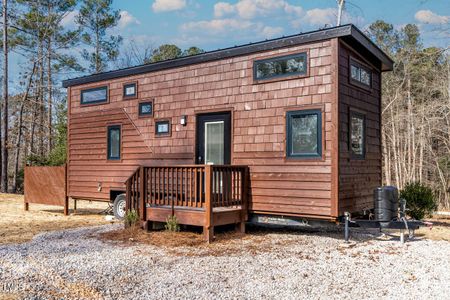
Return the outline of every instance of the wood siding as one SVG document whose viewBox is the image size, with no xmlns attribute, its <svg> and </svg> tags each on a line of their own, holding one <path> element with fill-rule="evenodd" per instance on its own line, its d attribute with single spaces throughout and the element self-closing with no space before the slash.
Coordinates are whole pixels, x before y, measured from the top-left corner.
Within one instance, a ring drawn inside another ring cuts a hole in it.
<svg viewBox="0 0 450 300">
<path fill-rule="evenodd" d="M 336 95 L 336 77 L 332 72 L 337 68 L 333 64 L 332 54 L 338 51 L 332 47 L 338 44 L 336 39 L 299 46 L 166 70 L 79 86 L 70 87 L 69 130 L 69 196 L 109 200 L 109 189 L 124 188 L 124 182 L 140 164 L 149 166 L 156 165 L 191 164 L 195 162 L 195 142 L 196 115 L 200 113 L 222 111 L 232 111 L 232 136 L 231 163 L 239 165 L 248 165 L 250 169 L 250 192 L 249 207 L 251 211 L 280 214 L 323 217 L 328 218 L 335 214 L 331 211 L 338 199 L 332 199 L 332 188 L 338 189 L 332 183 L 333 172 L 338 172 L 332 161 L 332 148 L 336 149 L 337 121 L 332 115 L 337 110 Z M 285 150 L 286 112 L 290 110 L 311 109 L 322 109 L 323 129 L 323 157 L 318 159 L 286 159 Z M 253 79 L 253 60 L 303 52 L 308 52 L 308 76 L 296 76 L 255 83 Z M 106 160 L 106 126 L 114 124 L 122 124 L 122 145 L 123 153 L 121 162 L 110 162 Z M 108 84 L 109 90 L 109 100 L 106 104 L 80 105 L 80 90 Z M 155 120 L 167 120 L 171 121 L 171 137 L 155 137 Z M 139 97 L 129 100 L 123 99 L 122 84 L 136 81 Z M 153 101 L 154 117 L 138 117 L 138 103 L 145 100 Z M 180 125 L 180 118 L 187 114 L 187 126 Z M 103 188 L 98 191 L 99 182 Z"/>
<path fill-rule="evenodd" d="M 376 63 L 372 64 L 359 55 L 343 42 L 340 42 L 339 53 L 339 215 L 342 215 L 345 211 L 354 212 L 363 210 L 373 208 L 373 189 L 381 185 L 381 111 L 380 70 L 375 67 Z M 350 111 L 354 111 L 363 114 L 366 120 L 365 159 L 357 159 L 351 158 L 349 147 L 349 115 Z M 349 74 L 349 66 L 350 58 L 356 59 L 370 67 L 372 71 L 372 87 L 369 89 L 362 88 L 350 83 Z"/>
</svg>

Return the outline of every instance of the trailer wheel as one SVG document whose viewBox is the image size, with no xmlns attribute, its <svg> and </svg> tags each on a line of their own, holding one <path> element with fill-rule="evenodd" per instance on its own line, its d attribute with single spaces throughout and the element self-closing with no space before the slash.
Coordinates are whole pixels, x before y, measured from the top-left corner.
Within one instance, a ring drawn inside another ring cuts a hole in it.
<svg viewBox="0 0 450 300">
<path fill-rule="evenodd" d="M 125 218 L 126 210 L 126 201 L 125 194 L 121 194 L 117 196 L 114 201 L 113 210 L 115 218 L 121 220 Z"/>
</svg>

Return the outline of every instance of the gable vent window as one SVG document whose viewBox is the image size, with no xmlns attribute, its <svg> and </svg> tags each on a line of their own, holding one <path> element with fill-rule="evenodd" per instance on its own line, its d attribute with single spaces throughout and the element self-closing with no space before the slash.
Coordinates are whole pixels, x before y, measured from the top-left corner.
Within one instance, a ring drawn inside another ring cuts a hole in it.
<svg viewBox="0 0 450 300">
<path fill-rule="evenodd" d="M 371 87 L 372 75 L 371 71 L 369 69 L 354 61 L 351 61 L 350 66 L 350 75 L 351 81 L 352 83 L 361 84 L 366 87 Z"/>
<path fill-rule="evenodd" d="M 297 54 L 284 56 L 261 60 L 254 61 L 254 80 L 262 80 L 280 77 L 284 77 L 294 75 L 307 75 L 307 52 Z"/>
<path fill-rule="evenodd" d="M 108 100 L 108 89 L 106 85 L 102 87 L 95 88 L 83 90 L 81 92 L 81 104 L 93 104 L 106 103 Z"/>
</svg>

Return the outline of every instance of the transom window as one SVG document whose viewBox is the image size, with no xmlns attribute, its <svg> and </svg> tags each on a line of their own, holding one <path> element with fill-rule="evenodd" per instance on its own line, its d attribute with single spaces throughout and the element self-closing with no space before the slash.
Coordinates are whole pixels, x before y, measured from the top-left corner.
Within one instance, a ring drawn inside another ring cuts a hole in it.
<svg viewBox="0 0 450 300">
<path fill-rule="evenodd" d="M 349 140 L 351 155 L 354 158 L 363 159 L 365 156 L 365 116 L 361 114 L 355 112 L 351 112 L 350 115 L 350 125 L 349 123 L 350 128 L 349 133 L 350 133 Z"/>
<path fill-rule="evenodd" d="M 126 98 L 133 98 L 137 96 L 137 90 L 136 83 L 131 83 L 129 84 L 125 84 L 123 87 L 123 96 Z"/>
<path fill-rule="evenodd" d="M 153 114 L 153 109 L 152 102 L 142 102 L 140 103 L 139 104 L 139 116 L 152 116 Z"/>
<path fill-rule="evenodd" d="M 287 113 L 287 134 L 286 145 L 287 157 L 295 158 L 312 157 L 322 157 L 322 118 L 320 110 L 303 110 L 301 111 L 292 111 Z"/>
<path fill-rule="evenodd" d="M 301 75 L 306 75 L 307 71 L 307 56 L 306 52 L 297 54 L 284 56 L 261 60 L 255 61 L 254 64 L 254 79 L 257 80 L 272 79 L 270 78 L 282 77 L 300 74 Z"/>
<path fill-rule="evenodd" d="M 372 75 L 371 71 L 369 69 L 355 61 L 351 60 L 350 67 L 350 75 L 351 79 L 354 83 L 361 84 L 367 87 L 371 87 Z"/>
<path fill-rule="evenodd" d="M 108 101 L 108 90 L 107 86 L 103 86 L 101 87 L 83 90 L 81 92 L 81 104 L 91 104 L 104 103 Z"/>
<path fill-rule="evenodd" d="M 121 126 L 119 125 L 110 125 L 112 126 L 108 126 L 108 146 L 107 144 L 108 149 L 107 156 L 108 160 L 120 160 L 121 156 Z"/>
</svg>

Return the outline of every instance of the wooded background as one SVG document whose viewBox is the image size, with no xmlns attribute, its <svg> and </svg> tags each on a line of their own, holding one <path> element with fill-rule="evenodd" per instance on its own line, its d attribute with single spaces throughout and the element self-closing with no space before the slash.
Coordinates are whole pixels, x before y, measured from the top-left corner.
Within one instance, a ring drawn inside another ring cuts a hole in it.
<svg viewBox="0 0 450 300">
<path fill-rule="evenodd" d="M 26 164 L 41 165 L 59 165 L 64 163 L 66 158 L 66 90 L 61 87 L 60 80 L 70 77 L 164 60 L 204 52 L 196 46 L 183 51 L 175 45 L 138 45 L 131 40 L 124 46 L 120 35 L 111 35 L 120 18 L 120 11 L 112 9 L 112 0 L 2 0 L 2 25 L 1 36 L 2 63 L 1 158 L 1 191 L 21 192 L 23 188 L 23 168 Z M 384 184 L 397 186 L 401 189 L 408 182 L 420 181 L 432 187 L 438 197 L 441 208 L 450 208 L 450 75 L 449 48 L 424 47 L 419 29 L 415 24 L 409 24 L 397 29 L 392 25 L 380 20 L 373 23 L 364 32 L 395 61 L 394 70 L 383 74 L 382 101 L 383 178 Z M 11 53 L 25 57 L 28 62 L 20 66 L 20 81 L 15 83 L 14 93 L 8 89 L 9 80 L 8 57 Z M 77 28 L 65 28 L 63 19 L 76 9 L 77 13 L 75 20 Z M 439 30 L 449 33 L 449 26 L 443 26 Z"/>
</svg>

